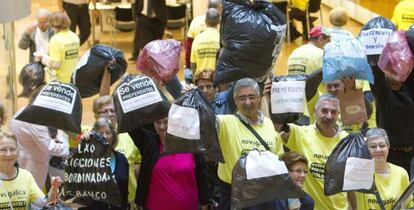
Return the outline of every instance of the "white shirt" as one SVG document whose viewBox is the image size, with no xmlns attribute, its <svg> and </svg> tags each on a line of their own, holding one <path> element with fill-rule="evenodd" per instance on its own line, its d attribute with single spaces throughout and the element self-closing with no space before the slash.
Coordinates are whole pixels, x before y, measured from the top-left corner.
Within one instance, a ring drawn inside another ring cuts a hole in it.
<svg viewBox="0 0 414 210">
<path fill-rule="evenodd" d="M 49 39 L 49 35 L 47 31 L 44 32 L 42 31 L 37 27 L 35 31 L 35 35 L 34 36 L 35 40 L 36 52 L 38 52 L 42 54 L 42 55 L 46 55 L 48 52 Z"/>
</svg>

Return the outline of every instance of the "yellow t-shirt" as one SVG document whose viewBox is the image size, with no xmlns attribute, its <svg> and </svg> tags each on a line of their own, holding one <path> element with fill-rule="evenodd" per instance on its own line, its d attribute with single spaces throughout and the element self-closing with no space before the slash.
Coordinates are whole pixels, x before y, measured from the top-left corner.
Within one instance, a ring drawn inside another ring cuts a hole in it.
<svg viewBox="0 0 414 210">
<path fill-rule="evenodd" d="M 29 208 L 30 204 L 45 196 L 41 190 L 36 183 L 31 173 L 25 169 L 19 168 L 17 177 L 15 179 L 7 180 L 1 180 L 3 186 L 0 187 L 0 209 L 10 209 L 9 201 L 13 204 L 13 209 L 17 210 L 18 209 L 25 210 Z M 7 194 L 5 191 L 6 188 Z"/>
<path fill-rule="evenodd" d="M 307 10 L 306 9 L 306 6 L 309 1 L 310 0 L 292 0 L 292 6 L 297 8 L 303 11 Z"/>
<path fill-rule="evenodd" d="M 323 56 L 323 50 L 310 43 L 303 45 L 295 49 L 290 55 L 287 62 L 288 68 L 288 74 L 292 75 L 293 74 L 308 74 L 318 69 L 322 68 Z"/>
<path fill-rule="evenodd" d="M 214 28 L 209 27 L 201 33 L 195 37 L 192 45 L 190 62 L 196 64 L 195 77 L 202 71 L 207 68 L 215 70 L 216 66 L 216 61 L 217 53 L 220 47 L 220 35 L 218 30 Z"/>
<path fill-rule="evenodd" d="M 288 141 L 285 145 L 292 151 L 297 152 L 305 156 L 309 162 L 308 169 L 309 167 L 309 172 L 306 176 L 306 180 L 304 184 L 304 190 L 315 200 L 315 209 L 322 210 L 322 209 L 327 210 L 339 209 L 348 210 L 347 196 L 346 193 L 340 193 L 330 196 L 326 196 L 324 193 L 324 170 L 327 159 L 339 141 L 343 138 L 348 135 L 346 132 L 342 131 L 338 133 L 336 137 L 329 138 L 320 134 L 317 129 L 315 124 L 307 126 L 299 126 L 291 124 L 290 127 L 290 133 Z"/>
<path fill-rule="evenodd" d="M 117 151 L 121 153 L 127 158 L 129 167 L 128 189 L 128 200 L 129 202 L 133 202 L 135 198 L 137 186 L 137 182 L 135 172 L 135 164 L 141 162 L 141 158 L 140 153 L 138 149 L 131 138 L 128 134 L 129 133 L 120 133 L 122 134 L 118 134 L 118 143 L 116 147 L 115 146 L 115 151 Z"/>
<path fill-rule="evenodd" d="M 232 180 L 232 171 L 234 166 L 241 156 L 251 150 L 256 148 L 261 151 L 265 151 L 266 150 L 260 142 L 239 120 L 235 115 L 218 115 L 219 123 L 219 140 L 225 163 L 219 163 L 218 170 L 218 176 L 223 181 L 230 184 Z M 274 129 L 272 121 L 269 118 L 265 117 L 262 125 L 252 125 L 252 127 L 262 138 L 266 142 L 274 154 L 281 155 L 283 152 L 282 140 L 279 135 Z"/>
<path fill-rule="evenodd" d="M 59 69 L 55 69 L 56 71 L 56 79 L 61 82 L 70 83 L 72 73 L 74 70 L 79 58 L 79 51 L 80 43 L 79 38 L 76 34 L 69 30 L 63 30 L 54 35 L 50 40 L 49 47 L 49 60 L 54 61 L 61 62 L 61 66 Z"/>
<path fill-rule="evenodd" d="M 408 30 L 411 25 L 414 24 L 414 0 L 403 0 L 398 3 L 394 9 L 393 14 L 391 21 L 395 24 L 396 24 L 398 29 L 407 30 Z"/>
<path fill-rule="evenodd" d="M 187 33 L 187 37 L 192 38 L 194 39 L 195 37 L 207 28 L 205 21 L 205 15 L 199 15 L 201 16 L 196 16 L 192 21 L 190 25 Z"/>
<path fill-rule="evenodd" d="M 387 210 L 392 209 L 398 199 L 402 194 L 409 184 L 409 178 L 407 173 L 405 169 L 401 167 L 389 163 L 390 169 L 390 175 L 385 175 L 375 174 L 375 183 L 382 200 Z M 377 203 L 376 195 L 372 194 L 356 193 L 357 209 L 360 210 L 376 210 L 381 208 Z M 408 208 L 413 208 L 412 198 L 413 200 L 412 194 L 409 199 L 406 200 L 405 207 Z"/>
</svg>

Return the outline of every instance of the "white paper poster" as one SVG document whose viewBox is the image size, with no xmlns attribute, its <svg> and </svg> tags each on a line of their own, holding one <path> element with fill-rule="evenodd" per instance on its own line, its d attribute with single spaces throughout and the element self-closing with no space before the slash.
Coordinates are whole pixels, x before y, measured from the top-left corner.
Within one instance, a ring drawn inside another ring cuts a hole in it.
<svg viewBox="0 0 414 210">
<path fill-rule="evenodd" d="M 168 118 L 168 126 L 167 133 L 179 137 L 186 139 L 193 140 L 200 140 L 200 121 L 198 111 L 195 109 L 187 107 L 184 107 L 174 104 L 173 103 L 169 111 Z"/>
<path fill-rule="evenodd" d="M 353 157 L 349 157 L 346 162 L 344 176 L 343 191 L 351 190 L 366 189 L 366 190 L 370 189 L 373 185 L 375 164 L 373 159 L 365 159 Z"/>
<path fill-rule="evenodd" d="M 73 109 L 76 98 L 77 90 L 69 85 L 57 82 L 51 82 L 42 88 L 39 94 L 36 98 L 32 105 L 34 105 L 54 110 L 62 112 L 69 114 L 72 114 Z"/>
<path fill-rule="evenodd" d="M 274 176 L 283 174 L 287 174 L 288 172 L 287 168 L 284 162 L 279 160 L 279 157 L 270 151 L 266 151 L 260 152 L 256 150 L 253 150 L 248 153 L 246 161 L 246 174 L 247 180 L 255 179 L 258 178 Z"/>
<path fill-rule="evenodd" d="M 158 102 L 162 101 L 161 96 L 156 87 L 154 83 L 150 78 L 146 77 L 138 77 L 128 82 L 123 84 L 116 90 L 118 95 L 123 112 L 127 113 Z"/>
<path fill-rule="evenodd" d="M 290 113 L 303 113 L 305 108 L 306 100 L 305 89 L 306 81 L 282 81 L 278 82 L 272 82 L 271 99 L 271 114 Z"/>
<path fill-rule="evenodd" d="M 384 47 L 387 42 L 388 37 L 391 35 L 392 31 L 391 29 L 378 28 L 374 28 L 374 29 L 365 30 L 361 31 L 359 38 L 359 39 L 364 46 L 366 50 L 366 54 L 369 55 L 377 55 L 381 54 Z"/>
</svg>

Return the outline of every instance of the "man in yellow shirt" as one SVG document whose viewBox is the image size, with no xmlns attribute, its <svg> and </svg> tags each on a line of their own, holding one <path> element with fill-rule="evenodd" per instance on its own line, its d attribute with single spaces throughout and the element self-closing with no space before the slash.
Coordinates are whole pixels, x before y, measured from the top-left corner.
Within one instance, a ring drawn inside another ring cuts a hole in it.
<svg viewBox="0 0 414 210">
<path fill-rule="evenodd" d="M 395 24 L 396 24 L 398 29 L 407 30 L 408 30 L 411 25 L 414 24 L 414 0 L 403 0 L 398 3 L 394 9 L 393 15 L 391 21 Z"/>
<path fill-rule="evenodd" d="M 319 97 L 314 110 L 314 115 L 316 119 L 316 123 L 308 126 L 299 126 L 292 124 L 288 126 L 277 127 L 283 130 L 281 134 L 284 144 L 292 151 L 297 152 L 305 156 L 309 161 L 309 174 L 306 175 L 306 181 L 304 185 L 304 190 L 315 200 L 315 209 L 322 210 L 337 210 L 339 209 L 348 210 L 347 193 L 340 193 L 330 196 L 326 196 L 324 193 L 324 172 L 326 161 L 338 142 L 348 134 L 340 129 L 337 124 L 337 121 L 339 113 L 339 100 L 334 96 L 330 94 L 325 94 Z"/>
<path fill-rule="evenodd" d="M 267 116 L 266 118 L 259 109 L 260 99 L 260 90 L 257 82 L 249 78 L 245 78 L 238 81 L 234 85 L 233 97 L 238 111 L 235 115 L 218 115 L 219 142 L 224 158 L 225 163 L 219 163 L 218 170 L 218 176 L 222 182 L 219 187 L 220 189 L 220 194 L 219 209 L 230 209 L 230 203 L 232 176 L 232 170 L 237 160 L 244 154 L 253 149 L 257 149 L 262 151 L 266 150 L 265 147 L 244 124 L 248 124 L 252 127 L 268 146 L 272 152 L 279 155 L 283 153 L 283 149 L 282 142 L 278 134 L 274 129 L 272 122 Z"/>
<path fill-rule="evenodd" d="M 211 69 L 215 70 L 216 64 L 217 53 L 220 47 L 220 34 L 217 27 L 220 21 L 220 15 L 217 9 L 211 8 L 206 11 L 206 22 L 207 28 L 196 37 L 192 45 L 191 54 L 191 68 L 192 72 L 195 77 L 202 71 L 205 69 Z"/>
</svg>

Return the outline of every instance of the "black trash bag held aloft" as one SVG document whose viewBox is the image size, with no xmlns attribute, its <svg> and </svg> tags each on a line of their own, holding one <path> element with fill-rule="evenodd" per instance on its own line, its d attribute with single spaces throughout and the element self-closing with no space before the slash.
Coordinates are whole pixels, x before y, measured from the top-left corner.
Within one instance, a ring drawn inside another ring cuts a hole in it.
<svg viewBox="0 0 414 210">
<path fill-rule="evenodd" d="M 91 205 L 93 201 L 98 201 L 121 207 L 121 198 L 119 189 L 115 179 L 115 175 L 111 173 L 111 167 L 112 147 L 104 137 L 98 133 L 92 132 L 89 140 L 82 140 L 74 152 L 74 153 L 69 156 L 65 163 L 65 174 L 63 182 L 62 192 L 64 201 L 74 200 L 71 202 L 87 206 Z"/>
<path fill-rule="evenodd" d="M 131 131 L 142 125 L 148 124 L 168 116 L 168 112 L 170 105 L 165 95 L 158 88 L 152 79 L 144 75 L 126 75 L 121 80 L 121 81 L 113 93 L 114 99 L 114 104 L 117 115 L 118 127 L 118 133 L 121 133 Z"/>
<path fill-rule="evenodd" d="M 373 158 L 372 159 L 366 143 L 364 135 L 359 132 L 357 133 L 349 134 L 338 143 L 328 158 L 325 168 L 324 175 L 324 193 L 329 196 L 337 193 L 349 191 L 356 191 L 366 193 L 371 193 L 375 190 L 374 173 L 375 167 Z"/>
<path fill-rule="evenodd" d="M 21 71 L 18 79 L 19 83 L 23 86 L 23 90 L 21 94 L 17 96 L 20 97 L 28 97 L 32 94 L 33 90 L 42 85 L 45 84 L 45 73 L 44 68 L 42 64 L 38 62 L 33 62 L 24 66 Z"/>
<path fill-rule="evenodd" d="M 219 83 L 223 83 L 237 80 L 245 77 L 256 78 L 264 77 L 272 70 L 284 42 L 286 27 L 286 19 L 282 12 L 269 2 L 261 0 L 256 0 L 254 4 L 247 0 L 223 0 L 223 13 L 221 21 L 220 40 L 222 47 L 218 60 L 214 82 Z"/>
<path fill-rule="evenodd" d="M 90 97 L 98 93 L 99 93 L 100 87 L 104 72 L 106 67 L 110 61 L 114 60 L 114 62 L 109 65 L 107 69 L 111 75 L 111 84 L 115 83 L 126 71 L 127 67 L 127 63 L 124 57 L 124 53 L 120 50 L 106 45 L 95 45 L 87 51 L 85 53 L 81 58 L 76 67 L 72 75 L 72 81 L 78 88 L 80 92 L 82 98 Z"/>
<path fill-rule="evenodd" d="M 188 153 L 201 152 L 205 151 L 208 159 L 217 162 L 224 162 L 224 160 L 218 140 L 218 135 L 216 129 L 216 117 L 209 102 L 200 90 L 196 89 L 192 89 L 176 100 L 169 110 L 168 119 L 168 126 L 165 147 L 165 153 Z"/>
<path fill-rule="evenodd" d="M 306 102 L 306 95 L 305 91 L 306 81 L 306 75 L 298 74 L 296 75 L 290 75 L 274 77 L 273 80 L 271 92 L 270 109 L 271 107 L 271 117 L 272 121 L 281 124 L 291 123 L 297 121 L 303 114 L 305 110 Z"/>
<path fill-rule="evenodd" d="M 271 201 L 276 199 L 295 198 L 300 198 L 305 196 L 305 194 L 300 187 L 293 182 L 283 161 L 279 160 L 278 156 L 268 151 L 260 152 L 256 150 L 253 150 L 241 156 L 241 157 L 236 163 L 232 172 L 232 185 L 231 209 L 239 209 Z"/>
<path fill-rule="evenodd" d="M 43 86 L 38 95 L 36 95 L 34 99 L 15 119 L 30 123 L 53 127 L 58 129 L 80 133 L 81 129 L 82 111 L 82 105 L 80 95 L 77 88 L 72 84 L 61 83 L 57 81 L 50 81 L 47 85 Z"/>
<path fill-rule="evenodd" d="M 382 16 L 378 16 L 373 18 L 369 21 L 362 27 L 358 38 L 365 47 L 367 56 L 368 62 L 371 66 L 377 65 L 382 50 L 385 46 L 387 39 L 392 32 L 396 30 L 396 26 L 388 19 Z"/>
</svg>

